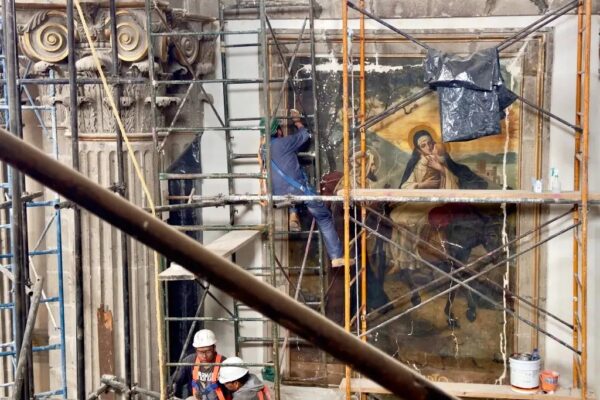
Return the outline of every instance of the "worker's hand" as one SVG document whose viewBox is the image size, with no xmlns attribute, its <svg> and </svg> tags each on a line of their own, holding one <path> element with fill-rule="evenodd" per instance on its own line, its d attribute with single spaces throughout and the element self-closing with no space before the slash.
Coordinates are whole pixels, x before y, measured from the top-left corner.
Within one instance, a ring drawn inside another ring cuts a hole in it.
<svg viewBox="0 0 600 400">
<path fill-rule="evenodd" d="M 300 121 L 301 121 L 301 114 L 298 110 L 294 109 L 290 109 L 290 116 L 292 120 L 294 123 Z"/>
<path fill-rule="evenodd" d="M 302 116 L 300 112 L 298 110 L 294 109 L 290 109 L 290 116 L 294 125 L 298 128 L 302 128 L 304 125 L 302 121 Z"/>
</svg>

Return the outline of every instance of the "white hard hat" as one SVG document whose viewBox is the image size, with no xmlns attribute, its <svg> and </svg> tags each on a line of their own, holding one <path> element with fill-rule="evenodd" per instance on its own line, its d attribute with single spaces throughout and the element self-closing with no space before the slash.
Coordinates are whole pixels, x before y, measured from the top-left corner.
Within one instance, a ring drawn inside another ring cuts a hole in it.
<svg viewBox="0 0 600 400">
<path fill-rule="evenodd" d="M 217 341 L 214 333 L 210 330 L 206 329 L 202 329 L 195 334 L 193 342 L 193 347 L 198 348 L 211 346 L 216 344 Z"/>
<path fill-rule="evenodd" d="M 222 384 L 235 381 L 243 377 L 249 372 L 248 369 L 240 365 L 245 363 L 241 358 L 237 357 L 231 357 L 223 361 L 222 365 L 219 371 L 219 382 Z"/>
</svg>

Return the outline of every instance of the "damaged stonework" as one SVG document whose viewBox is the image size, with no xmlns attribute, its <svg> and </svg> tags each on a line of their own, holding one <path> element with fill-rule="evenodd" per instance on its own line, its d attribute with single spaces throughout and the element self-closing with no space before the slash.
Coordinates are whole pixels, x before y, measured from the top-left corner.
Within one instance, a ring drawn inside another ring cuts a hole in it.
<svg viewBox="0 0 600 400">
<path fill-rule="evenodd" d="M 120 75 L 134 78 L 148 78 L 148 52 L 150 45 L 155 56 L 155 73 L 165 79 L 198 77 L 213 73 L 215 69 L 215 36 L 190 36 L 156 37 L 148 44 L 145 7 L 144 2 L 128 3 L 122 7 L 117 1 L 117 39 Z M 52 70 L 57 77 L 66 77 L 68 52 L 66 33 L 66 14 L 63 7 L 48 9 L 42 8 L 39 0 L 17 1 L 20 44 L 24 54 L 34 62 L 32 71 L 36 77 L 47 77 Z M 104 100 L 104 89 L 97 85 L 80 85 L 79 90 L 79 133 L 83 140 L 86 134 L 94 135 L 101 134 L 114 136 L 116 126 L 108 103 Z M 145 100 L 151 93 L 148 85 L 123 85 L 122 116 L 127 133 L 148 133 L 152 131 L 151 121 L 146 115 L 150 108 Z M 181 32 L 213 30 L 213 19 L 192 14 L 183 9 L 172 8 L 163 5 L 154 10 L 150 30 L 154 32 Z M 100 63 L 104 71 L 112 71 L 110 20 L 108 8 L 97 3 L 83 2 L 83 12 L 98 53 Z M 76 13 L 75 51 L 77 55 L 76 67 L 80 77 L 98 78 L 95 61 L 87 44 L 82 22 Z M 69 125 L 67 103 L 58 110 L 58 121 L 66 130 Z M 169 88 L 161 84 L 157 89 L 157 96 L 165 98 L 166 90 L 178 96 L 179 87 Z M 169 116 L 169 108 L 161 108 L 156 122 L 162 125 Z M 68 87 L 60 85 L 56 89 L 57 93 L 52 98 L 68 94 Z M 40 100 L 49 97 L 43 92 L 51 89 L 45 87 L 40 89 Z M 168 102 L 174 106 L 178 102 Z"/>
</svg>

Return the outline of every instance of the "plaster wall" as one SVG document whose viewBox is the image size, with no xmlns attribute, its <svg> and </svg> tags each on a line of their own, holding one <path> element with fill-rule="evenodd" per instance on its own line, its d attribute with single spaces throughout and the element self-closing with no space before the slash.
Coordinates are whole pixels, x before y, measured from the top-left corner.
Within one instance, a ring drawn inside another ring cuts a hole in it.
<svg viewBox="0 0 600 400">
<path fill-rule="evenodd" d="M 569 3 L 569 0 L 398 0 L 394 1 L 382 0 L 367 0 L 364 5 L 376 15 L 388 18 L 437 18 L 468 17 L 525 16 L 540 15 L 552 10 L 556 10 Z M 267 13 L 276 19 L 273 13 L 277 13 L 277 19 L 304 19 L 306 12 L 306 1 L 298 0 L 266 0 Z M 230 16 L 243 19 L 256 19 L 256 7 L 257 3 L 250 0 L 223 0 Z M 321 19 L 331 19 L 340 18 L 342 1 L 336 0 L 313 0 L 317 17 Z M 204 15 L 210 15 L 211 9 L 210 5 L 199 3 Z M 600 9 L 600 1 L 592 0 L 593 13 L 598 13 Z"/>
<path fill-rule="evenodd" d="M 445 0 L 416 0 L 382 1 L 372 0 L 364 3 L 377 15 L 398 18 L 428 18 L 469 17 L 537 15 L 550 10 L 555 10 L 569 2 L 565 0 Z M 341 2 L 334 0 L 317 0 L 317 4 L 323 8 L 320 18 L 334 18 L 340 15 L 341 9 Z M 598 13 L 598 1 L 593 1 L 594 11 Z"/>
<path fill-rule="evenodd" d="M 575 85 L 576 67 L 575 62 L 577 21 L 575 17 L 569 15 L 554 22 L 555 34 L 551 78 L 550 111 L 569 121 L 573 121 L 575 112 Z M 548 265 L 543 265 L 547 279 L 545 293 L 541 293 L 547 308 L 568 321 L 572 319 L 571 259 L 572 237 L 568 235 L 553 241 L 547 248 Z M 588 303 L 588 374 L 591 390 L 600 391 L 600 381 L 597 377 L 600 372 L 600 336 L 597 332 L 600 324 L 594 316 L 600 311 L 600 277 L 595 267 L 600 256 L 594 245 L 600 238 L 600 209 L 592 208 L 590 212 L 589 242 Z M 526 26 L 534 21 L 536 17 L 511 17 L 410 19 L 387 21 L 402 29 L 463 29 L 518 28 Z M 590 168 L 590 190 L 597 193 L 600 189 L 600 177 L 594 172 L 599 170 L 600 161 L 596 155 L 600 145 L 598 137 L 600 122 L 600 115 L 596 112 L 600 89 L 598 70 L 598 47 L 599 17 L 593 19 L 592 34 Z M 573 137 L 559 125 L 551 123 L 547 165 L 559 168 L 563 190 L 572 190 L 573 162 Z M 232 117 L 256 117 L 261 115 L 260 94 L 258 85 L 230 86 L 229 108 Z M 259 54 L 255 46 L 228 51 L 228 73 L 231 78 L 255 78 L 260 76 L 258 66 Z M 221 172 L 226 170 L 225 144 L 223 134 L 205 133 L 202 144 L 203 172 Z M 544 349 L 545 367 L 559 370 L 565 383 L 571 380 L 570 368 L 572 357 L 569 351 L 552 340 L 539 336 Z M 258 133 L 234 132 L 233 146 L 234 152 L 254 152 L 258 147 Z M 238 223 L 259 223 L 263 216 L 259 207 L 239 207 Z M 204 224 L 227 222 L 229 217 L 227 209 L 204 209 Z M 258 266 L 263 265 L 260 249 L 257 243 L 254 249 L 238 259 L 244 266 Z M 213 327 L 226 339 L 221 349 L 226 354 L 232 354 L 231 326 L 221 324 Z M 225 181 L 205 180 L 203 194 L 227 193 L 227 185 Z M 259 22 L 254 19 L 228 22 L 227 30 L 259 29 Z M 277 20 L 272 21 L 273 29 L 301 29 L 302 20 Z M 237 181 L 235 193 L 258 193 L 258 184 L 253 181 Z M 316 20 L 315 29 L 341 29 L 341 20 Z M 231 35 L 227 40 L 243 43 L 256 42 L 256 35 Z M 570 343 L 570 336 L 553 323 L 547 323 L 548 330 Z M 234 172 L 250 171 L 255 172 L 259 169 L 256 163 L 235 164 Z M 210 86 L 210 92 L 214 96 L 216 105 L 222 105 L 222 91 L 217 87 Z M 375 21 L 367 21 L 366 29 L 381 29 Z M 204 237 L 207 244 L 221 233 L 209 233 Z M 211 114 L 206 112 L 206 126 L 216 122 Z M 205 315 L 217 311 L 214 304 L 208 304 Z M 350 27 L 358 30 L 358 21 L 351 21 Z M 558 213 L 562 209 L 551 207 L 550 214 Z M 242 354 L 250 361 L 259 361 L 248 358 L 257 354 Z M 261 328 L 254 328 L 254 332 L 259 332 Z"/>
</svg>

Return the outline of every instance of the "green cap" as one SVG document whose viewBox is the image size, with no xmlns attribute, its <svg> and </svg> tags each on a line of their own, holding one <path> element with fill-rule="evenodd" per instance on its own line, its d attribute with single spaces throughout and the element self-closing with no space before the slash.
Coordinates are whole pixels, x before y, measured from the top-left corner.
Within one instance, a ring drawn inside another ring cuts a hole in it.
<svg viewBox="0 0 600 400">
<path fill-rule="evenodd" d="M 278 119 L 274 117 L 271 121 L 270 128 L 270 135 L 272 135 L 276 134 L 278 127 L 279 129 L 280 124 Z M 264 125 L 265 127 L 265 119 L 263 116 L 260 121 L 261 133 L 265 134 Z"/>
</svg>

